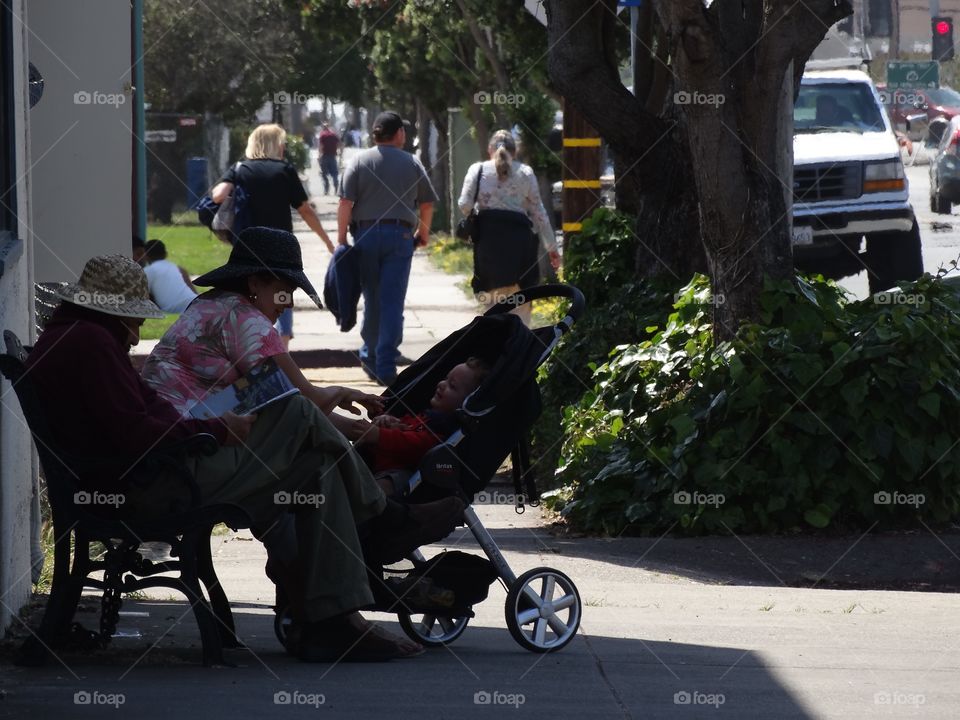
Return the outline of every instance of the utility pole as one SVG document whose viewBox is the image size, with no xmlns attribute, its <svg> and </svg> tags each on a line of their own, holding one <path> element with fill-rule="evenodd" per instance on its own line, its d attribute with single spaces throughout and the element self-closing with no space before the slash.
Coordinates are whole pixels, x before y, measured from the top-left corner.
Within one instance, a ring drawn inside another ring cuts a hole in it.
<svg viewBox="0 0 960 720">
<path fill-rule="evenodd" d="M 900 0 L 890 0 L 890 12 L 891 16 L 890 29 L 890 44 L 888 56 L 892 59 L 898 59 L 900 52 Z M 935 4 L 932 0 L 931 7 Z"/>
</svg>

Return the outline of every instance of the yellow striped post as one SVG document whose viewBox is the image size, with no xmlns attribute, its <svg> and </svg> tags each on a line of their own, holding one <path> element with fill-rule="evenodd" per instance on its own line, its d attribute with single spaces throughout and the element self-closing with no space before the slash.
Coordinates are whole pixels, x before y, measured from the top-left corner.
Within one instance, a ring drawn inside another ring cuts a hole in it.
<svg viewBox="0 0 960 720">
<path fill-rule="evenodd" d="M 592 128 L 572 105 L 564 102 L 563 171 L 562 175 L 563 187 L 562 195 L 563 215 L 563 227 L 565 246 L 569 247 L 572 234 L 582 231 L 582 221 L 602 204 L 600 192 L 601 150 L 601 139 L 598 132 Z"/>
</svg>

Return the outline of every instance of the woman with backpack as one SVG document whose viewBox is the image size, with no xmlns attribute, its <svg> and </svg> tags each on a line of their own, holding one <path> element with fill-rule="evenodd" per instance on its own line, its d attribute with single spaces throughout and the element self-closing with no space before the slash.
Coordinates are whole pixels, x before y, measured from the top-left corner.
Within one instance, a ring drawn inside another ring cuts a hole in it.
<svg viewBox="0 0 960 720">
<path fill-rule="evenodd" d="M 261 124 L 248 137 L 244 160 L 233 165 L 224 175 L 211 193 L 212 200 L 218 204 L 228 199 L 237 184 L 245 191 L 247 208 L 235 208 L 238 217 L 242 216 L 246 221 L 245 226 L 265 227 L 293 232 L 291 209 L 295 209 L 306 223 L 320 238 L 332 255 L 334 246 L 312 206 L 295 168 L 284 159 L 286 131 L 278 124 Z M 286 347 L 293 335 L 293 312 L 291 307 L 278 320 L 278 330 Z M 238 234 L 244 227 L 234 227 L 234 232 Z"/>
<path fill-rule="evenodd" d="M 474 247 L 474 275 L 472 286 L 481 302 L 488 308 L 522 288 L 534 286 L 540 282 L 539 259 L 542 251 L 548 253 L 553 268 L 559 267 L 560 258 L 552 229 L 540 196 L 538 183 L 532 167 L 516 160 L 516 143 L 509 130 L 499 130 L 492 136 L 488 148 L 490 160 L 473 164 L 468 170 L 458 204 L 464 216 L 476 211 L 475 231 L 472 236 Z M 517 309 L 517 313 L 529 324 L 531 306 L 528 302 Z"/>
</svg>

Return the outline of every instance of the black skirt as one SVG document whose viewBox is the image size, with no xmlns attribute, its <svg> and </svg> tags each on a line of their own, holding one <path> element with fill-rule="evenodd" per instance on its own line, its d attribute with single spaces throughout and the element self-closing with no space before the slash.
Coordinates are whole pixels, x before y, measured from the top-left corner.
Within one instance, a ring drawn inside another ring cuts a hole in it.
<svg viewBox="0 0 960 720">
<path fill-rule="evenodd" d="M 509 210 L 488 209 L 479 211 L 476 220 L 476 231 L 474 235 L 474 275 L 471 286 L 476 293 L 516 284 L 523 288 L 537 285 L 540 279 L 538 249 L 539 241 L 532 229 L 532 223 L 526 214 Z"/>
</svg>

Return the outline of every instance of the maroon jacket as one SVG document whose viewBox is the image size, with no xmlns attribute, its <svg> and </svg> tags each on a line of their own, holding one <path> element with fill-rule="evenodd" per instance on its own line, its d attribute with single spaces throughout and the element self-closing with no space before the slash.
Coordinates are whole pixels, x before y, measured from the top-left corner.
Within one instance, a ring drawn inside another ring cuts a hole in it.
<svg viewBox="0 0 960 720">
<path fill-rule="evenodd" d="M 133 464 L 150 450 L 197 433 L 212 433 L 222 445 L 227 435 L 226 426 L 219 420 L 184 420 L 170 403 L 156 394 L 133 368 L 123 341 L 127 331 L 119 318 L 64 302 L 49 320 L 27 360 L 29 373 L 47 416 L 54 442 L 71 454 L 111 459 L 121 463 Z M 81 479 L 94 485 L 88 489 L 116 490 L 126 481 L 105 477 Z"/>
</svg>

